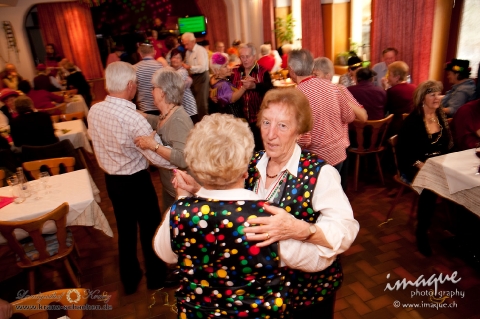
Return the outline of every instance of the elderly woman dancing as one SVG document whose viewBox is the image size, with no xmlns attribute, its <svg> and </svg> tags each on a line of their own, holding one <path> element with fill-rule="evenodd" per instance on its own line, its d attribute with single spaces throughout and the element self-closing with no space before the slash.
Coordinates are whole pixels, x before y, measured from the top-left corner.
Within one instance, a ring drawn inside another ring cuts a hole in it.
<svg viewBox="0 0 480 319">
<path fill-rule="evenodd" d="M 244 228 L 245 233 L 254 233 L 248 239 L 261 241 L 256 247 L 263 247 L 278 242 L 281 247 L 281 263 L 287 267 L 288 292 L 291 298 L 287 310 L 292 318 L 333 318 L 335 292 L 340 286 L 343 276 L 340 260 L 337 256 L 348 249 L 358 233 L 359 225 L 355 219 L 349 202 L 340 185 L 340 177 L 337 170 L 320 159 L 315 155 L 301 149 L 297 142 L 300 135 L 311 130 L 312 124 L 312 116 L 308 101 L 302 93 L 295 89 L 280 89 L 267 92 L 260 108 L 257 123 L 260 127 L 265 150 L 254 155 L 250 163 L 246 187 L 264 199 L 281 207 L 271 207 L 266 210 L 275 215 L 267 218 L 261 217 L 249 220 L 249 224 L 261 224 L 261 226 Z M 183 173 L 179 172 L 186 182 L 181 187 L 195 191 L 194 181 Z"/>
<path fill-rule="evenodd" d="M 277 244 L 259 248 L 247 238 L 242 229 L 249 224 L 248 219 L 268 215 L 264 210 L 265 201 L 258 201 L 258 195 L 250 191 L 243 189 L 249 163 L 254 147 L 253 136 L 247 123 L 232 116 L 217 113 L 203 118 L 189 134 L 185 148 L 185 157 L 187 165 L 203 185 L 194 197 L 183 198 L 174 203 L 159 229 L 154 239 L 154 248 L 161 259 L 168 263 L 177 263 L 180 271 L 181 285 L 176 294 L 179 318 L 200 318 L 204 317 L 233 318 L 284 318 L 285 276 L 282 269 L 278 268 L 279 252 Z"/>
<path fill-rule="evenodd" d="M 157 116 L 149 114 L 144 114 L 147 120 L 160 137 L 163 145 L 156 142 L 153 135 L 138 137 L 135 141 L 136 145 L 143 149 L 151 149 L 174 165 L 185 170 L 187 166 L 184 158 L 183 151 L 188 133 L 193 127 L 193 123 L 190 117 L 181 105 L 182 101 L 185 84 L 181 75 L 171 68 L 162 68 L 154 73 L 152 77 L 152 87 L 154 103 L 162 115 Z M 176 194 L 171 181 L 173 177 L 171 170 L 159 167 L 160 177 L 162 185 L 162 193 L 163 201 L 161 207 L 163 212 L 174 202 Z"/>
</svg>

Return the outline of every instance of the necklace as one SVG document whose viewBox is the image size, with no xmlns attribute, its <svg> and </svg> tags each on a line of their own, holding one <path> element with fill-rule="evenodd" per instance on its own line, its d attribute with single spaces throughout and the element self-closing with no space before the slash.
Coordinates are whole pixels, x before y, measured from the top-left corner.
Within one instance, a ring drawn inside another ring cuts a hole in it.
<svg viewBox="0 0 480 319">
<path fill-rule="evenodd" d="M 277 174 L 272 176 L 268 175 L 268 173 L 266 173 L 266 175 L 267 177 L 272 179 L 277 177 L 278 176 L 278 172 Z"/>
<path fill-rule="evenodd" d="M 161 120 L 163 120 L 169 115 L 170 111 L 176 107 L 176 105 L 173 105 L 167 112 L 165 115 L 161 114 L 163 115 L 159 115 L 158 119 Z"/>
</svg>

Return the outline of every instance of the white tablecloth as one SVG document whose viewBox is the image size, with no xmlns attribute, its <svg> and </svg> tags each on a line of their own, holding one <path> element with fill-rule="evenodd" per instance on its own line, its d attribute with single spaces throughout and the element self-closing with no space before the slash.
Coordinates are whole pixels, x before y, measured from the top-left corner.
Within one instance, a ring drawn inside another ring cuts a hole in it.
<svg viewBox="0 0 480 319">
<path fill-rule="evenodd" d="M 456 153 L 453 153 L 428 159 L 415 178 L 412 185 L 415 190 L 420 194 L 424 188 L 429 189 L 443 197 L 451 200 L 467 208 L 467 209 L 480 216 L 480 186 L 462 190 L 452 193 L 449 187 L 449 183 L 445 171 L 445 166 L 448 165 L 447 157 Z M 471 176 L 480 179 L 480 175 L 474 175 L 474 170 L 472 167 L 471 171 L 467 170 L 462 170 L 457 171 L 458 176 L 455 178 L 469 180 Z M 454 159 L 452 168 L 460 165 L 456 162 L 462 160 L 459 158 L 464 158 L 463 166 L 467 169 L 469 165 L 472 166 L 471 158 L 468 156 L 464 157 L 457 154 L 453 156 Z"/>
<path fill-rule="evenodd" d="M 459 191 L 480 186 L 480 176 L 475 174 L 478 170 L 480 163 L 480 159 L 475 154 L 475 149 L 471 149 L 460 152 L 457 152 L 446 155 L 442 164 L 447 181 L 450 193 L 453 194 Z"/>
<path fill-rule="evenodd" d="M 54 128 L 56 129 L 55 133 L 61 142 L 61 140 L 69 139 L 72 143 L 75 148 L 83 147 L 87 152 L 92 153 L 94 152 L 90 144 L 87 133 L 87 129 L 84 124 L 82 120 L 72 120 L 74 121 L 69 121 L 57 123 L 54 124 Z M 70 130 L 64 133 L 62 130 Z"/>
<path fill-rule="evenodd" d="M 88 107 L 85 102 L 85 101 L 81 95 L 77 94 L 78 95 L 74 95 L 71 102 L 67 103 L 66 109 L 65 113 L 69 113 L 84 112 L 86 118 L 87 116 L 88 118 L 88 111 L 89 111 Z"/>
<path fill-rule="evenodd" d="M 97 229 L 101 230 L 108 236 L 113 237 L 113 233 L 107 220 L 94 198 L 94 191 L 98 193 L 98 188 L 93 184 L 87 170 L 79 170 L 69 173 L 52 176 L 48 183 L 51 187 L 47 189 L 51 192 L 38 200 L 30 196 L 23 203 L 19 204 L 12 203 L 0 209 L 0 220 L 5 221 L 16 221 L 32 219 L 43 215 L 53 210 L 64 202 L 69 203 L 69 212 L 67 216 L 67 225 L 73 225 L 92 226 Z M 55 231 L 55 227 L 53 222 L 47 222 L 44 229 L 44 233 L 51 233 Z M 10 187 L 2 187 L 0 190 L 0 196 L 11 196 Z M 16 230 L 17 239 L 26 237 L 26 232 L 20 230 Z M 0 234 L 0 243 L 5 243 L 5 239 Z"/>
</svg>

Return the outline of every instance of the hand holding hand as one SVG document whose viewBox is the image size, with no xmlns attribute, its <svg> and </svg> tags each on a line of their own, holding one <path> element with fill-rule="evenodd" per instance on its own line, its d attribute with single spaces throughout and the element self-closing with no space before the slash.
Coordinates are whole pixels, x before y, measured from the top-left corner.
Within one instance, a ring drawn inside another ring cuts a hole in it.
<svg viewBox="0 0 480 319">
<path fill-rule="evenodd" d="M 187 184 L 182 175 L 183 174 L 177 174 L 178 171 L 180 171 L 175 169 L 173 170 L 174 174 L 174 177 L 172 181 L 172 183 L 175 189 L 176 189 L 177 197 L 183 196 L 187 197 L 192 196 L 192 193 L 178 186 L 180 184 L 184 185 Z"/>
<path fill-rule="evenodd" d="M 154 137 L 156 133 L 154 130 L 149 136 L 142 136 L 135 138 L 134 143 L 135 141 L 135 145 L 143 150 L 148 149 L 153 150 L 158 143 L 157 142 L 154 138 Z"/>
</svg>

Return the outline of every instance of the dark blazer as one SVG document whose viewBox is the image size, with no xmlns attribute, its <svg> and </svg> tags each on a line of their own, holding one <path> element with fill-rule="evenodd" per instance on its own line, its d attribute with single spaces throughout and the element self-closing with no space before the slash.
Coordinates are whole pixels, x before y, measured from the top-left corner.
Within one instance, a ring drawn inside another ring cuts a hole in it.
<svg viewBox="0 0 480 319">
<path fill-rule="evenodd" d="M 33 112 L 20 115 L 11 121 L 10 124 L 11 135 L 14 142 L 15 146 L 20 147 L 23 145 L 42 146 L 52 144 L 58 142 L 58 138 L 55 136 L 53 124 L 49 114 L 40 112 Z"/>
<path fill-rule="evenodd" d="M 90 91 L 90 86 L 82 73 L 83 72 L 76 71 L 67 76 L 67 89 L 76 89 L 78 90 L 78 94 L 82 95 L 88 107 L 92 106 L 91 105 L 92 97 Z"/>
<path fill-rule="evenodd" d="M 418 113 L 415 109 L 404 121 L 399 133 L 398 132 L 397 155 L 398 163 L 400 172 L 404 174 L 409 181 L 413 180 L 419 169 L 412 165 L 418 160 L 424 163 L 428 158 L 449 153 L 453 146 L 453 139 L 446 118 L 444 118 L 437 113 L 442 128 L 442 135 L 437 142 L 432 144 L 436 139 L 435 137 L 430 140 L 423 120 L 423 116 Z"/>
</svg>

